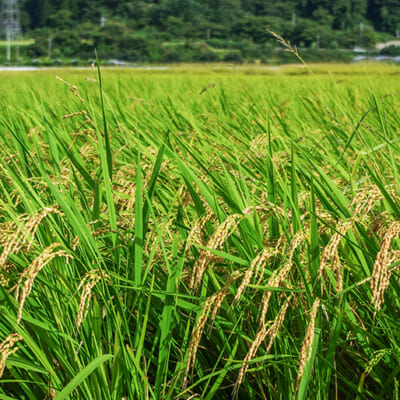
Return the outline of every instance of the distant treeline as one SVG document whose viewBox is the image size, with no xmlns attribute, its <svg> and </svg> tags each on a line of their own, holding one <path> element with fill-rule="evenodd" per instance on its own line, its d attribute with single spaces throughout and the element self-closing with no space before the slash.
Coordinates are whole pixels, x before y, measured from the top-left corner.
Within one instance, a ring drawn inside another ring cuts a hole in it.
<svg viewBox="0 0 400 400">
<path fill-rule="evenodd" d="M 400 32 L 400 0 L 290 0 L 146 0 L 132 1 L 88 0 L 21 0 L 21 22 L 25 36 L 35 38 L 35 44 L 30 47 L 29 56 L 44 57 L 50 54 L 54 57 L 69 57 L 90 58 L 95 46 L 104 57 L 125 59 L 132 61 L 234 61 L 264 59 L 273 56 L 277 44 L 266 29 L 276 32 L 295 45 L 301 48 L 338 50 L 344 48 L 361 47 L 372 48 L 376 42 Z"/>
</svg>

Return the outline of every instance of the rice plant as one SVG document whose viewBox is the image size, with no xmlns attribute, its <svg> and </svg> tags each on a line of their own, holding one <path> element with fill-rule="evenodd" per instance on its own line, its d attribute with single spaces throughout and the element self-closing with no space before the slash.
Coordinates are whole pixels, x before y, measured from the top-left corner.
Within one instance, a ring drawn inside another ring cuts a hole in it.
<svg viewBox="0 0 400 400">
<path fill-rule="evenodd" d="M 311 74 L 303 68 L 284 68 L 280 71 L 191 69 L 164 71 L 78 71 L 70 70 L 37 72 L 27 75 L 2 73 L 0 108 L 0 399 L 233 399 L 394 399 L 399 393 L 400 330 L 399 315 L 400 208 L 399 175 L 399 98 L 398 66 L 316 66 Z"/>
</svg>

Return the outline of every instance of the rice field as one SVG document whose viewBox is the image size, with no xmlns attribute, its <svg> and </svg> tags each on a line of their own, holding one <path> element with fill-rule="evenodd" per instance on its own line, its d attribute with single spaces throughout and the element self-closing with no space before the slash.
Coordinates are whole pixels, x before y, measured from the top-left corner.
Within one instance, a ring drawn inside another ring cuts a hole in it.
<svg viewBox="0 0 400 400">
<path fill-rule="evenodd" d="M 399 399 L 400 368 L 400 175 L 400 94 L 399 67 L 371 65 L 355 66 L 288 67 L 280 70 L 188 68 L 159 71 L 103 70 L 63 70 L 28 73 L 0 73 L 0 393 L 0 399 L 101 399 L 112 400 L 141 399 Z"/>
</svg>

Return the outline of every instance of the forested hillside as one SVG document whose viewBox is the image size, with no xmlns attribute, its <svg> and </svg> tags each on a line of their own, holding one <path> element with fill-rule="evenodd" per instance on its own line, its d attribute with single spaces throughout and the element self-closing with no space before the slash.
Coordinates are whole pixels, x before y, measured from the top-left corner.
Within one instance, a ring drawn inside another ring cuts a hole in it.
<svg viewBox="0 0 400 400">
<path fill-rule="evenodd" d="M 134 61 L 234 61 L 262 59 L 270 57 L 276 45 L 266 28 L 273 30 L 300 48 L 336 50 L 340 48 L 373 47 L 376 41 L 383 40 L 386 35 L 395 35 L 400 28 L 400 0 L 290 0 L 142 0 L 138 1 L 96 0 L 89 1 L 73 0 L 21 0 L 21 19 L 25 35 L 36 38 L 36 43 L 30 49 L 32 56 L 46 56 L 49 50 L 48 39 L 52 38 L 52 55 L 57 56 L 89 58 L 95 46 L 106 58 L 118 58 Z"/>
</svg>

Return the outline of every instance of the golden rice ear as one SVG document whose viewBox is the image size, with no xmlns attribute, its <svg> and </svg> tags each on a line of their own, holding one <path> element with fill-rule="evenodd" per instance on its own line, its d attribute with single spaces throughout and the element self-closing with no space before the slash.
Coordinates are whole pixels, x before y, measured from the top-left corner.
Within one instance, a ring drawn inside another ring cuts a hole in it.
<svg viewBox="0 0 400 400">
<path fill-rule="evenodd" d="M 238 224 L 243 215 L 239 214 L 233 214 L 228 217 L 225 221 L 220 224 L 212 236 L 207 244 L 207 247 L 214 250 L 219 249 L 230 235 L 231 235 L 234 229 Z M 191 289 L 198 290 L 201 284 L 203 276 L 207 268 L 212 265 L 215 257 L 211 251 L 207 250 L 202 250 L 197 261 L 194 266 L 189 286 Z"/>
<path fill-rule="evenodd" d="M 270 138 L 269 136 L 265 134 L 260 134 L 262 135 L 257 135 L 250 143 L 249 156 L 251 156 L 257 158 L 264 158 L 268 156 L 269 155 L 268 146 L 269 142 L 273 140 L 274 140 L 274 138 Z"/>
<path fill-rule="evenodd" d="M 302 231 L 298 231 L 293 237 L 289 245 L 288 258 L 287 262 L 283 266 L 282 268 L 273 272 L 267 283 L 267 286 L 273 288 L 278 288 L 282 286 L 285 281 L 286 281 L 293 266 L 293 259 L 295 251 L 307 238 L 307 235 Z M 260 326 L 264 325 L 269 306 L 270 301 L 272 293 L 271 291 L 264 291 L 262 298 L 262 309 L 260 319 Z"/>
<path fill-rule="evenodd" d="M 254 273 L 256 275 L 259 270 L 264 268 L 266 263 L 269 258 L 277 254 L 277 248 L 272 248 L 270 249 L 264 249 L 260 254 L 255 257 L 250 266 L 245 273 L 245 274 L 235 296 L 234 301 L 239 301 L 242 294 L 245 290 L 251 279 Z"/>
<path fill-rule="evenodd" d="M 371 301 L 376 311 L 375 312 L 380 310 L 384 301 L 384 295 L 389 286 L 391 275 L 393 271 L 389 270 L 388 268 L 394 261 L 398 259 L 399 254 L 391 249 L 392 239 L 399 237 L 400 231 L 400 221 L 395 221 L 390 224 L 385 233 L 378 253 L 375 261 L 371 278 L 372 297 Z"/>
<path fill-rule="evenodd" d="M 338 249 L 340 242 L 347 232 L 354 224 L 355 218 L 351 218 L 339 222 L 336 228 L 336 232 L 331 237 L 328 244 L 324 249 L 321 256 L 320 261 L 318 272 L 318 278 L 321 279 L 325 268 L 327 267 L 331 269 L 333 273 L 336 273 L 336 288 L 337 292 L 341 292 L 343 289 L 343 281 L 342 270 L 339 256 Z"/>
<path fill-rule="evenodd" d="M 250 361 L 255 358 L 259 348 L 264 340 L 269 336 L 270 340 L 266 349 L 267 354 L 270 350 L 279 330 L 283 323 L 285 319 L 286 312 L 288 308 L 290 303 L 289 298 L 285 303 L 270 325 L 270 327 L 268 323 L 263 325 L 257 333 L 255 338 L 246 355 L 242 363 L 234 388 L 233 393 L 233 397 L 236 398 L 240 387 L 248 370 Z"/>
<path fill-rule="evenodd" d="M 189 373 L 190 369 L 194 364 L 196 357 L 197 352 L 204 329 L 209 314 L 212 309 L 210 321 L 214 321 L 217 313 L 223 301 L 228 293 L 229 286 L 241 275 L 240 272 L 236 271 L 229 278 L 225 284 L 223 288 L 213 295 L 206 299 L 203 307 L 195 327 L 193 329 L 189 346 L 188 357 L 185 374 L 184 381 L 184 387 L 187 382 L 187 377 Z"/>
<path fill-rule="evenodd" d="M 22 317 L 22 312 L 24 304 L 26 299 L 29 295 L 32 289 L 35 278 L 44 267 L 56 257 L 63 257 L 67 259 L 72 258 L 70 255 L 63 250 L 54 251 L 55 248 L 62 246 L 60 243 L 54 243 L 49 246 L 37 257 L 34 260 L 24 271 L 21 275 L 18 281 L 16 290 L 15 299 L 19 302 L 19 306 L 17 316 L 17 324 L 19 323 Z M 24 281 L 22 289 L 20 294 L 20 287 L 23 281 Z"/>
<path fill-rule="evenodd" d="M 84 102 L 84 100 L 79 93 L 78 88 L 76 85 L 73 85 L 61 78 L 62 77 L 56 76 L 56 80 L 57 79 L 61 81 L 68 86 L 70 91 L 82 102 Z"/>
<path fill-rule="evenodd" d="M 302 376 L 303 376 L 304 370 L 306 363 L 310 360 L 312 352 L 312 344 L 314 340 L 315 328 L 316 317 L 319 309 L 320 304 L 320 300 L 318 297 L 314 302 L 310 313 L 309 322 L 300 352 L 300 357 L 299 361 L 300 363 L 296 383 L 296 391 L 298 391 Z"/>
<path fill-rule="evenodd" d="M 294 47 L 289 43 L 291 42 L 286 41 L 283 37 L 271 30 L 267 29 L 267 30 L 286 50 L 287 51 L 292 53 L 300 60 L 303 65 L 308 66 L 298 52 L 296 46 Z"/>
<path fill-rule="evenodd" d="M 10 225 L 14 227 L 14 233 L 10 236 L 4 235 L 0 236 L 0 243 L 3 247 L 3 251 L 0 256 L 0 269 L 6 264 L 7 259 L 10 255 L 18 253 L 24 246 L 28 252 L 33 244 L 35 234 L 40 224 L 45 217 L 51 214 L 56 214 L 63 215 L 60 211 L 52 207 L 47 207 L 41 212 L 36 214 L 31 217 L 25 215 L 21 217 L 17 226 L 13 223 Z"/>
<path fill-rule="evenodd" d="M 89 309 L 90 301 L 92 297 L 92 290 L 101 279 L 105 279 L 109 281 L 110 277 L 101 270 L 95 269 L 96 270 L 89 271 L 83 278 L 78 286 L 78 291 L 83 287 L 82 293 L 81 293 L 78 311 L 77 318 L 77 327 L 79 328 L 86 317 L 88 313 Z"/>
<path fill-rule="evenodd" d="M 1 269 L 0 267 L 0 286 L 5 287 L 7 287 L 8 286 L 10 281 L 9 277 L 11 273 L 11 271 L 15 269 L 14 265 L 11 263 L 7 261 L 6 262 Z"/>
<path fill-rule="evenodd" d="M 23 340 L 23 339 L 19 334 L 15 333 L 8 335 L 8 337 L 1 343 L 0 344 L 0 378 L 1 378 L 4 372 L 5 367 L 7 358 L 12 354 L 14 354 L 18 349 L 18 347 L 14 347 L 16 343 Z"/>
<path fill-rule="evenodd" d="M 223 288 L 218 291 L 215 296 L 215 300 L 211 316 L 211 321 L 215 321 L 214 320 L 218 311 L 221 306 L 223 301 L 227 295 L 229 287 L 232 283 L 234 281 L 239 278 L 242 274 L 238 271 L 234 271 L 225 284 Z"/>
<path fill-rule="evenodd" d="M 186 366 L 185 375 L 183 381 L 183 387 L 186 387 L 187 383 L 187 379 L 190 369 L 194 364 L 196 357 L 197 352 L 203 332 L 210 311 L 216 299 L 217 295 L 213 295 L 206 299 L 202 309 L 195 326 L 192 331 L 191 340 L 189 344 L 188 353 L 188 357 Z"/>
<path fill-rule="evenodd" d="M 383 197 L 382 193 L 376 185 L 372 185 L 364 189 L 363 189 L 356 194 L 351 203 L 351 207 L 353 208 L 353 215 L 361 218 L 369 215 L 374 206 L 380 201 Z"/>
<path fill-rule="evenodd" d="M 208 208 L 208 210 L 205 215 L 204 215 L 196 221 L 187 238 L 186 242 L 188 247 L 195 244 L 200 244 L 205 245 L 204 241 L 202 237 L 202 230 L 207 222 L 212 220 L 215 216 L 212 210 Z"/>
</svg>

